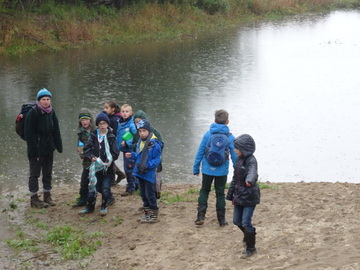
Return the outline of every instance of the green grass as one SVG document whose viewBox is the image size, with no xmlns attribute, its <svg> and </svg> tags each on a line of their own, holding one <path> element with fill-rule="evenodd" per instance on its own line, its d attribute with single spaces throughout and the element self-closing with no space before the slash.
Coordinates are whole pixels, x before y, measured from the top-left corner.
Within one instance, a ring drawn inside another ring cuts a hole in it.
<svg viewBox="0 0 360 270">
<path fill-rule="evenodd" d="M 101 245 L 101 241 L 96 238 L 102 236 L 102 233 L 93 233 L 89 235 L 84 235 L 84 233 L 80 230 L 75 229 L 70 226 L 66 225 L 56 227 L 47 233 L 46 241 L 50 243 L 54 246 L 55 250 L 61 254 L 63 259 L 79 259 L 83 258 L 92 254 L 96 251 L 97 247 Z"/>
<path fill-rule="evenodd" d="M 198 189 L 194 189 L 192 188 L 181 194 L 171 194 L 166 192 L 162 192 L 161 199 L 160 197 L 159 201 L 165 204 L 173 204 L 179 202 L 192 202 L 196 201 L 197 198 L 196 197 L 199 191 Z"/>
</svg>

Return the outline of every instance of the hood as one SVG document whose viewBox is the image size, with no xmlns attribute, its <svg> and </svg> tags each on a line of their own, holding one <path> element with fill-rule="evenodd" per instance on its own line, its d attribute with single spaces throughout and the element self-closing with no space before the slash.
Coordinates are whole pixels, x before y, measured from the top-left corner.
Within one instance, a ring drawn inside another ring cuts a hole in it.
<svg viewBox="0 0 360 270">
<path fill-rule="evenodd" d="M 96 129 L 95 122 L 95 120 L 90 110 L 86 108 L 81 108 L 80 111 L 78 119 L 80 119 L 80 117 L 82 114 L 86 114 L 90 115 L 91 119 L 91 125 L 90 123 L 91 128 L 91 132 L 92 131 Z M 77 122 L 79 123 L 78 126 L 79 129 L 83 127 L 82 126 L 80 120 Z"/>
<path fill-rule="evenodd" d="M 139 110 L 135 112 L 133 116 L 134 121 L 136 118 L 145 119 L 147 120 L 148 119 L 147 115 L 144 111 L 140 110 Z"/>
<path fill-rule="evenodd" d="M 243 134 L 239 136 L 234 140 L 234 144 L 235 148 L 241 151 L 242 154 L 243 152 L 244 157 L 247 157 L 251 155 L 255 152 L 256 147 L 254 139 L 249 135 L 247 134 Z"/>
<path fill-rule="evenodd" d="M 226 134 L 229 133 L 229 127 L 227 125 L 215 123 L 212 123 L 210 127 L 210 133 L 222 133 Z"/>
</svg>

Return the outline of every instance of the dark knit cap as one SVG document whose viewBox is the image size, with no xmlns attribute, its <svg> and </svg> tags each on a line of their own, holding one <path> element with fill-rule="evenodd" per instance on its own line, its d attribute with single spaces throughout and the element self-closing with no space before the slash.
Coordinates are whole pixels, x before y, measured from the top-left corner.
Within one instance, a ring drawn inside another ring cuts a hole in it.
<svg viewBox="0 0 360 270">
<path fill-rule="evenodd" d="M 145 119 L 141 120 L 140 120 L 137 125 L 137 129 L 145 129 L 149 131 L 150 133 L 151 131 L 151 126 L 149 121 Z"/>
<path fill-rule="evenodd" d="M 96 118 L 96 123 L 97 127 L 100 121 L 106 121 L 109 125 L 110 121 L 108 116 L 105 112 L 101 112 Z"/>
</svg>

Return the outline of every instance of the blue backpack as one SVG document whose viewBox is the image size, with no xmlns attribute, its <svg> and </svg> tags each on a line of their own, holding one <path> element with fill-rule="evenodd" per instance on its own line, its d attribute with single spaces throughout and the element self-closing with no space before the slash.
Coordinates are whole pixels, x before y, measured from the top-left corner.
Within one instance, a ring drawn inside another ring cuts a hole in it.
<svg viewBox="0 0 360 270">
<path fill-rule="evenodd" d="M 211 166 L 219 166 L 223 164 L 229 159 L 229 155 L 230 151 L 228 137 L 231 133 L 226 134 L 220 133 L 213 133 L 211 136 L 205 152 L 205 157 Z"/>
</svg>

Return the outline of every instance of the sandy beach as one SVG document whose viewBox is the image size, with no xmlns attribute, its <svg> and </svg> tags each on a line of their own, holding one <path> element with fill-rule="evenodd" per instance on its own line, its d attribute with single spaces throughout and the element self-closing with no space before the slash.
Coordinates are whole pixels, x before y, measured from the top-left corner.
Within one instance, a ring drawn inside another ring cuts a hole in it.
<svg viewBox="0 0 360 270">
<path fill-rule="evenodd" d="M 142 204 L 139 196 L 121 197 L 124 186 L 118 185 L 112 189 L 117 202 L 109 208 L 109 214 L 104 217 L 99 216 L 100 195 L 95 212 L 83 218 L 77 214 L 80 209 L 71 207 L 78 191 L 78 186 L 58 186 L 53 188 L 53 196 L 58 205 L 42 211 L 33 211 L 29 206 L 29 201 L 26 192 L 13 192 L 9 194 L 2 194 L 1 201 L 3 206 L 1 218 L 8 220 L 10 225 L 2 230 L 1 255 L 0 269 L 198 269 L 253 269 L 347 269 L 360 269 L 360 184 L 336 183 L 267 183 L 271 188 L 261 190 L 261 204 L 256 207 L 253 222 L 257 230 L 257 254 L 247 259 L 240 259 L 240 254 L 244 250 L 241 231 L 232 223 L 232 204 L 227 202 L 227 218 L 230 226 L 220 227 L 216 219 L 214 191 L 211 194 L 204 226 L 194 226 L 199 185 L 163 185 L 163 199 L 159 202 L 160 210 L 159 222 L 155 224 L 140 224 L 139 219 L 141 213 L 138 209 Z M 68 225 L 88 233 L 102 231 L 101 244 L 92 255 L 79 260 L 64 260 L 52 245 L 43 241 L 47 231 L 56 226 Z M 6 244 L 5 239 L 15 239 L 19 231 L 23 232 L 27 238 L 38 240 L 38 251 L 14 250 Z M 170 202 L 170 198 L 184 198 L 184 201 Z M 16 202 L 17 209 L 10 209 L 11 202 Z M 39 223 L 46 224 L 46 229 L 34 225 Z"/>
</svg>

